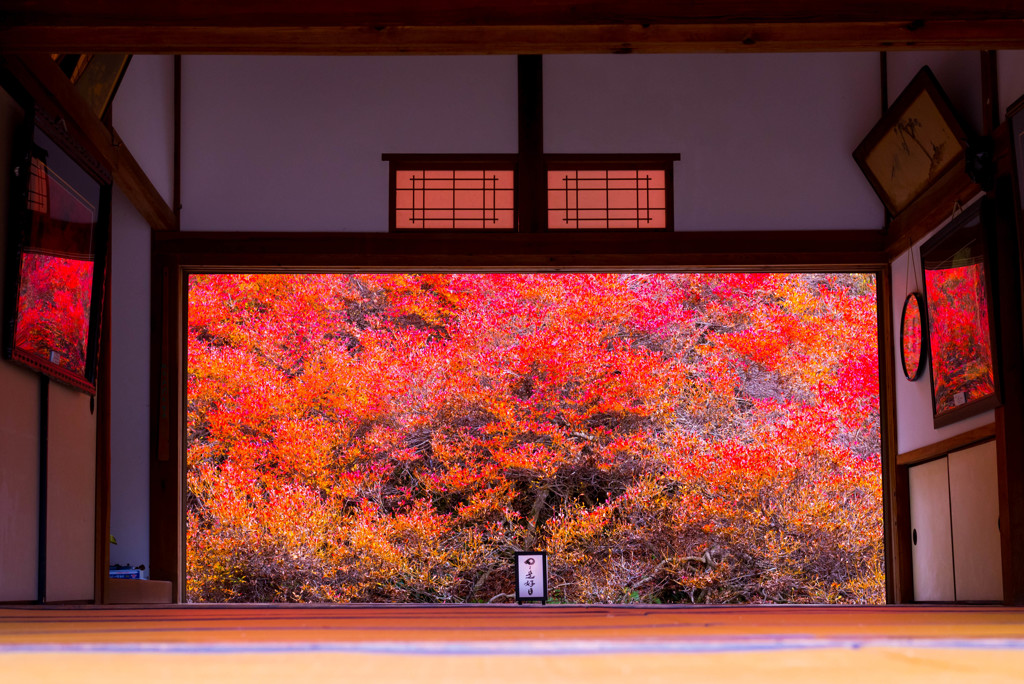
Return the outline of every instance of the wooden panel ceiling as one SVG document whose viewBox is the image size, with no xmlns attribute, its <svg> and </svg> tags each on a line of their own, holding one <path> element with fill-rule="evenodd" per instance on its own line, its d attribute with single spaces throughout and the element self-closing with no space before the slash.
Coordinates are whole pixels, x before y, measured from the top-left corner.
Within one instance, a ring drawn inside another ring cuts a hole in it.
<svg viewBox="0 0 1024 684">
<path fill-rule="evenodd" d="M 311 0 L 304 2 L 277 0 L 182 0 L 172 3 L 149 3 L 136 0 L 1 0 L 0 5 L 0 52 L 256 53 L 285 54 L 476 54 L 630 52 L 726 52 L 927 49 L 1024 49 L 1024 2 L 1017 0 L 624 0 Z"/>
</svg>

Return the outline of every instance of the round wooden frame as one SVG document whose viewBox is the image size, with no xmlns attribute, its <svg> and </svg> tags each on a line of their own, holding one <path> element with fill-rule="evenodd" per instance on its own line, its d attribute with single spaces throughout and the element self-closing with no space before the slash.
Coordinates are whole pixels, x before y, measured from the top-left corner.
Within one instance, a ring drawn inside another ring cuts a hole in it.
<svg viewBox="0 0 1024 684">
<path fill-rule="evenodd" d="M 915 292 L 907 295 L 901 314 L 900 341 L 900 348 L 901 364 L 905 377 L 911 381 L 917 380 L 921 377 L 928 355 L 928 334 L 924 300 L 920 293 Z M 912 333 L 907 329 L 908 317 L 908 311 L 911 301 L 915 301 L 920 322 L 918 329 L 918 341 L 920 352 L 915 371 L 912 375 L 908 370 L 908 360 L 906 354 L 907 335 Z"/>
</svg>

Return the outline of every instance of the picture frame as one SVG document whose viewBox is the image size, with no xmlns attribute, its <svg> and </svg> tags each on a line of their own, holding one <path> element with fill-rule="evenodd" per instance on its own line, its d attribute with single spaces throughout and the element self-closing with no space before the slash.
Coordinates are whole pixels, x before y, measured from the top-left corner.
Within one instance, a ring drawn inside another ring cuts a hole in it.
<svg viewBox="0 0 1024 684">
<path fill-rule="evenodd" d="M 3 356 L 71 387 L 94 395 L 103 302 L 112 187 L 110 174 L 76 143 L 62 122 L 30 106 L 15 142 L 11 175 L 11 190 L 5 290 Z"/>
<path fill-rule="evenodd" d="M 953 166 L 963 164 L 967 141 L 967 135 L 949 100 L 928 66 L 922 68 L 854 151 L 854 158 L 890 214 L 898 215 Z"/>
<path fill-rule="evenodd" d="M 928 333 L 925 303 L 921 293 L 914 292 L 907 295 L 901 315 L 900 339 L 901 363 L 905 377 L 912 382 L 921 377 L 928 355 Z"/>
<path fill-rule="evenodd" d="M 992 296 L 993 291 L 989 241 L 993 210 L 989 202 L 979 201 L 963 211 L 921 247 L 921 262 L 925 287 L 925 294 L 934 426 L 938 428 L 996 407 L 1000 402 L 996 325 Z"/>
<path fill-rule="evenodd" d="M 516 581 L 515 598 L 520 605 L 525 601 L 539 601 L 544 605 L 548 599 L 547 554 L 542 551 L 533 551 L 531 552 L 516 552 L 514 556 Z"/>
<path fill-rule="evenodd" d="M 1015 196 L 1014 204 L 1016 221 L 1018 226 L 1024 226 L 1024 94 L 1008 107 L 1006 116 L 1011 137 L 1012 173 Z M 1024 245 L 1019 245 L 1022 252 L 1022 262 L 1024 262 Z"/>
</svg>

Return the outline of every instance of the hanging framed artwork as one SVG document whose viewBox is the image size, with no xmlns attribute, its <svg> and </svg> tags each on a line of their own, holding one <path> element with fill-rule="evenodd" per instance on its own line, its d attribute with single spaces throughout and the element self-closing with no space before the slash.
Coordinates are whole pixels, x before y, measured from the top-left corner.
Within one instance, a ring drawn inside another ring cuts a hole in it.
<svg viewBox="0 0 1024 684">
<path fill-rule="evenodd" d="M 920 293 L 914 292 L 907 296 L 902 310 L 900 335 L 901 345 L 901 361 L 904 374 L 907 379 L 911 381 L 917 380 L 922 374 L 927 357 L 927 322 L 923 297 Z"/>
<path fill-rule="evenodd" d="M 86 392 L 94 393 L 109 227 L 111 179 L 102 167 L 77 145 L 64 126 L 41 111 L 28 114 L 15 151 L 12 173 L 8 255 L 5 289 L 4 353 L 12 360 Z"/>
<path fill-rule="evenodd" d="M 934 426 L 940 427 L 995 407 L 999 401 L 995 324 L 992 307 L 992 289 L 988 242 L 991 208 L 987 202 L 977 202 L 955 218 L 921 247 L 921 259 L 925 288 L 925 294 Z"/>
<path fill-rule="evenodd" d="M 856 149 L 853 156 L 882 202 L 892 215 L 899 214 L 952 167 L 963 163 L 967 136 L 943 90 L 929 68 L 924 66 Z"/>
<path fill-rule="evenodd" d="M 1024 96 L 1020 96 L 1007 110 L 1007 119 L 1012 140 L 1013 170 L 1014 187 L 1016 198 L 1014 204 L 1018 226 L 1024 226 Z M 1020 247 L 1024 259 L 1024 243 Z"/>
</svg>

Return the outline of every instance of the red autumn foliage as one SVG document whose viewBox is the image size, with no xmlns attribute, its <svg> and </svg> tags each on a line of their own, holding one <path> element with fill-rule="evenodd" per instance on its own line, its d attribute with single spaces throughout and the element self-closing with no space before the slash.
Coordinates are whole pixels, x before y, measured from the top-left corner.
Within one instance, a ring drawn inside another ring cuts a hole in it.
<svg viewBox="0 0 1024 684">
<path fill-rule="evenodd" d="M 62 366 L 79 375 L 85 374 L 93 274 L 93 262 L 26 252 L 22 256 L 17 320 L 15 331 L 15 343 L 16 347 Z"/>
<path fill-rule="evenodd" d="M 990 341 L 984 265 L 980 263 L 943 269 L 925 269 L 925 277 L 928 296 L 929 334 L 932 353 L 932 367 L 936 413 L 942 413 L 962 404 L 990 395 L 994 392 L 994 374 Z"/>
<path fill-rule="evenodd" d="M 192 275 L 189 289 L 187 587 L 190 601 L 365 601 L 456 602 L 512 600 L 514 551 L 535 549 L 549 552 L 551 596 L 559 602 L 881 602 L 884 590 L 874 278 L 855 274 Z"/>
</svg>

